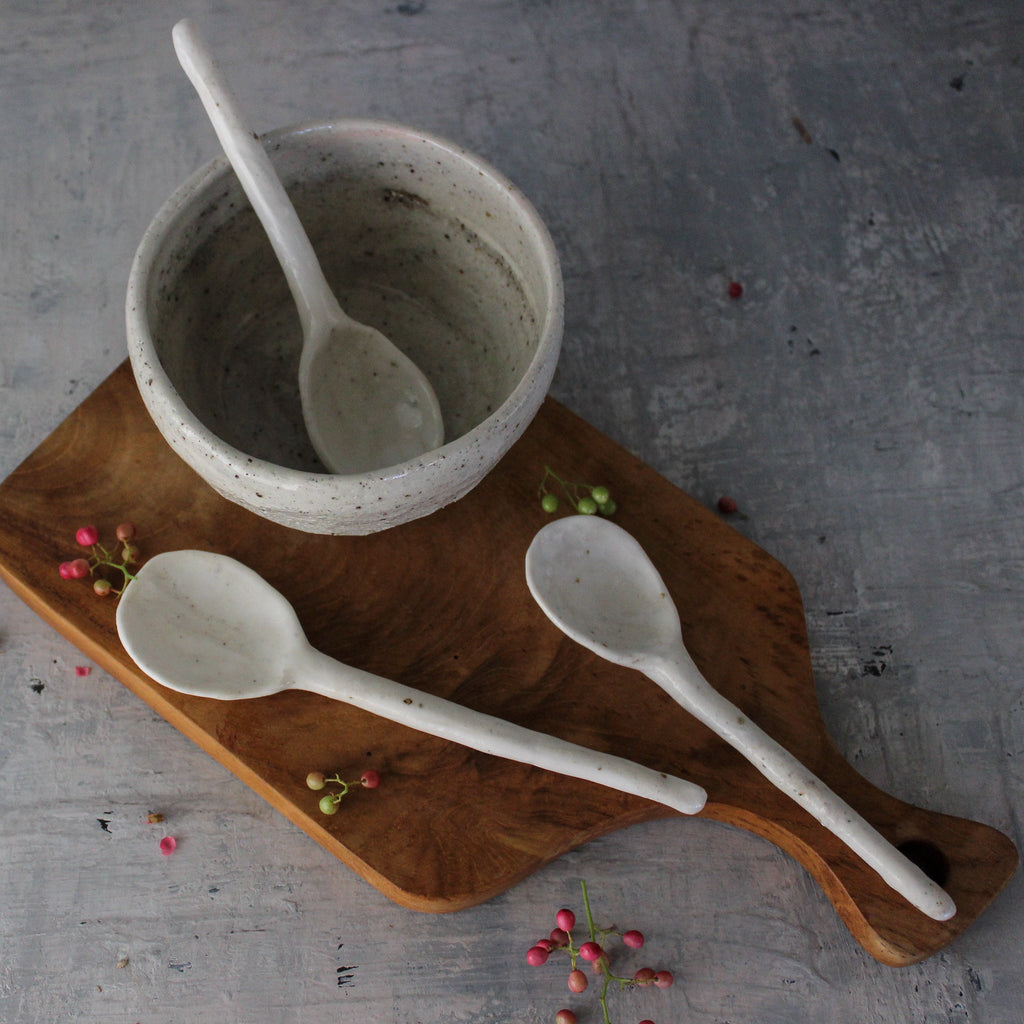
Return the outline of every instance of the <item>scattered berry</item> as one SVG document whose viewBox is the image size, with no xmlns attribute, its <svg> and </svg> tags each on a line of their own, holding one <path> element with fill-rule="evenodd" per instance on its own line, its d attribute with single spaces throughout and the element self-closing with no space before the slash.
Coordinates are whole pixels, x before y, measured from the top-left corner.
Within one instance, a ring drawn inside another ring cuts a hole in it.
<svg viewBox="0 0 1024 1024">
<path fill-rule="evenodd" d="M 727 496 L 723 496 L 718 499 L 717 506 L 720 513 L 728 515 L 738 512 L 738 504 L 734 498 Z"/>
<path fill-rule="evenodd" d="M 85 677 L 90 675 L 92 670 L 90 666 L 79 665 L 75 667 L 75 674 L 79 677 Z"/>
<path fill-rule="evenodd" d="M 728 294 L 730 298 L 735 300 L 741 298 L 743 294 L 743 285 L 734 280 L 731 280 L 728 285 Z"/>
<path fill-rule="evenodd" d="M 162 855 L 169 856 L 175 851 L 177 843 L 174 837 L 170 836 L 164 836 L 159 843 L 159 848 Z"/>
</svg>

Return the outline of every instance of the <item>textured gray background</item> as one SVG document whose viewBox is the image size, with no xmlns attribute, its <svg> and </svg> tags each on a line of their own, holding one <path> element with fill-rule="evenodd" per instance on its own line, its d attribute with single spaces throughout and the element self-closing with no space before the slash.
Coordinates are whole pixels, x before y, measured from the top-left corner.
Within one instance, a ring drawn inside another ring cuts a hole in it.
<svg viewBox="0 0 1024 1024">
<path fill-rule="evenodd" d="M 218 149 L 170 46 L 172 21 L 192 14 L 220 53 L 258 128 L 336 114 L 390 118 L 443 134 L 488 158 L 526 191 L 550 225 L 565 266 L 568 325 L 553 394 L 704 503 L 732 493 L 747 516 L 735 525 L 793 571 L 804 595 L 821 706 L 839 747 L 867 778 L 912 802 L 989 822 L 1023 843 L 1024 705 L 1021 682 L 1024 310 L 1020 279 L 1024 217 L 1024 8 L 1012 0 L 968 3 L 532 0 L 69 2 L 0 0 L 0 240 L 0 477 L 6 476 L 124 357 L 122 298 L 131 255 L 150 217 L 171 189 Z M 422 916 L 396 907 L 347 871 L 103 672 L 76 678 L 81 656 L 3 589 L 0 615 L 0 1020 L 29 1024 L 64 1022 L 546 1022 L 569 1000 L 558 968 L 528 969 L 522 953 L 586 876 L 602 915 L 646 930 L 652 957 L 676 968 L 682 982 L 670 992 L 623 997 L 613 1019 L 706 1024 L 1021 1021 L 1024 890 L 1019 878 L 965 936 L 928 963 L 898 971 L 878 965 L 855 945 L 816 886 L 794 862 L 754 836 L 706 821 L 653 823 L 591 843 L 487 905 L 449 917 Z M 189 841 L 169 860 L 156 855 L 144 812 L 159 807 Z M 728 299 L 728 280 L 743 282 L 743 299 Z"/>
</svg>

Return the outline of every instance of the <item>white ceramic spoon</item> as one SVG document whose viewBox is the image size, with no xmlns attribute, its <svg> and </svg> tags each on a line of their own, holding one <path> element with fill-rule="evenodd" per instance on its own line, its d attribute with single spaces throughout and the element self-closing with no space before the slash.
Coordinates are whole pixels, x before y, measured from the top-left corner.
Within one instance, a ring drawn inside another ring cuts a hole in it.
<svg viewBox="0 0 1024 1024">
<path fill-rule="evenodd" d="M 531 593 L 552 621 L 571 638 L 612 662 L 639 670 L 660 685 L 674 699 L 748 759 L 767 778 L 848 845 L 894 889 L 929 917 L 943 922 L 956 914 L 955 902 L 947 894 L 794 757 L 705 681 L 684 646 L 678 612 L 663 580 L 638 542 L 627 531 L 597 516 L 570 516 L 550 523 L 539 531 L 526 553 L 526 574 Z"/>
<path fill-rule="evenodd" d="M 323 274 L 315 252 L 258 136 L 252 131 L 192 21 L 187 18 L 174 26 L 172 35 L 177 57 L 200 97 L 221 144 L 267 234 L 283 268 L 299 314 L 304 339 L 299 368 L 299 387 L 307 433 L 322 462 L 332 473 L 353 474 L 394 466 L 441 446 L 444 436 L 441 410 L 431 384 L 415 364 L 378 331 L 351 319 L 342 311 Z"/>
<path fill-rule="evenodd" d="M 410 727 L 488 753 L 596 783 L 655 801 L 688 815 L 701 811 L 707 792 L 690 782 L 471 710 L 452 702 L 341 663 L 311 647 L 288 600 L 254 571 L 228 556 L 193 550 L 181 550 L 157 555 L 146 562 L 121 596 L 116 615 L 117 631 L 127 652 L 145 673 L 169 688 L 191 695 L 226 700 L 262 697 L 291 688 L 311 691 L 352 705 Z"/>
</svg>

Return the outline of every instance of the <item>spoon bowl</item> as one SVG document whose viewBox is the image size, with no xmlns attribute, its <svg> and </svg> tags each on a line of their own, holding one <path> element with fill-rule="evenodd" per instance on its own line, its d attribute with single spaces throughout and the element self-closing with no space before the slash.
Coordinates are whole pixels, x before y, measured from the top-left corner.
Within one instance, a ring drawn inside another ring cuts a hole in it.
<svg viewBox="0 0 1024 1024">
<path fill-rule="evenodd" d="M 268 236 L 283 269 L 297 307 L 303 332 L 303 347 L 298 373 L 303 415 L 313 448 L 329 471 L 340 474 L 355 474 L 400 464 L 441 446 L 445 437 L 441 409 L 431 384 L 417 366 L 377 329 L 354 320 L 343 312 L 322 272 L 318 258 L 259 138 L 248 124 L 230 88 L 190 18 L 176 23 L 172 35 L 178 59 L 199 95 L 224 150 Z"/>
<path fill-rule="evenodd" d="M 594 516 L 580 516 L 554 522 L 538 532 L 528 550 L 526 564 L 527 578 L 532 594 L 549 617 L 576 640 L 613 663 L 636 668 L 652 654 L 671 654 L 683 643 L 679 615 L 661 575 L 632 535 L 605 520 Z"/>
<path fill-rule="evenodd" d="M 312 648 L 289 601 L 252 569 L 226 556 L 204 551 L 184 550 L 162 553 L 148 560 L 121 596 L 116 613 L 117 632 L 127 652 L 142 670 L 164 686 L 193 696 L 225 700 L 261 698 L 292 688 L 314 692 L 468 747 L 638 795 L 692 815 L 703 808 L 707 792 L 688 781 L 463 707 L 456 703 L 343 664 Z"/>
<path fill-rule="evenodd" d="M 525 573 L 532 595 L 551 620 L 568 636 L 607 660 L 641 671 L 751 762 L 762 774 L 844 842 L 917 909 L 940 922 L 954 917 L 957 908 L 948 894 L 785 749 L 705 681 L 683 644 L 678 613 L 662 578 L 638 542 L 622 528 L 600 517 L 576 515 L 552 522 L 540 530 L 528 548 Z"/>
</svg>

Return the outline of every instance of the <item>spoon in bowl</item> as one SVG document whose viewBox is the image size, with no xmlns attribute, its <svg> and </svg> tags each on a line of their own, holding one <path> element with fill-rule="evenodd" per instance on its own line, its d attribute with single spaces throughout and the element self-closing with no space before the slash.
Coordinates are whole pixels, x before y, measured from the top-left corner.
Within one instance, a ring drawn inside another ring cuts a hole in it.
<svg viewBox="0 0 1024 1024">
<path fill-rule="evenodd" d="M 334 474 L 354 474 L 386 468 L 410 460 L 442 445 L 444 438 L 442 414 L 431 384 L 411 360 L 377 330 L 354 321 L 343 312 L 325 278 L 315 252 L 258 136 L 252 131 L 193 22 L 188 18 L 174 25 L 172 36 L 178 59 L 200 97 L 221 144 L 271 242 L 297 306 L 304 340 L 299 365 L 299 388 L 305 424 L 313 446 L 326 468 Z"/>
<path fill-rule="evenodd" d="M 229 700 L 268 696 L 290 688 L 306 690 L 347 703 L 409 727 L 495 755 L 606 786 L 663 804 L 685 814 L 697 814 L 705 804 L 706 792 L 699 786 L 619 757 L 603 753 L 472 710 L 445 699 L 340 663 L 311 647 L 289 601 L 252 569 L 229 557 L 205 551 L 181 550 L 156 555 L 145 563 L 120 597 L 116 615 L 117 632 L 127 652 L 141 669 L 164 687 L 195 696 Z"/>
<path fill-rule="evenodd" d="M 951 897 L 783 747 L 760 729 L 704 679 L 684 646 L 678 612 L 661 577 L 639 543 L 629 533 L 604 518 L 574 515 L 553 522 L 538 531 L 525 556 L 527 581 L 532 594 L 545 613 L 565 634 L 607 660 L 642 672 L 752 763 L 762 774 L 844 842 L 915 907 L 934 920 L 943 921 L 955 916 L 956 907 Z"/>
</svg>

